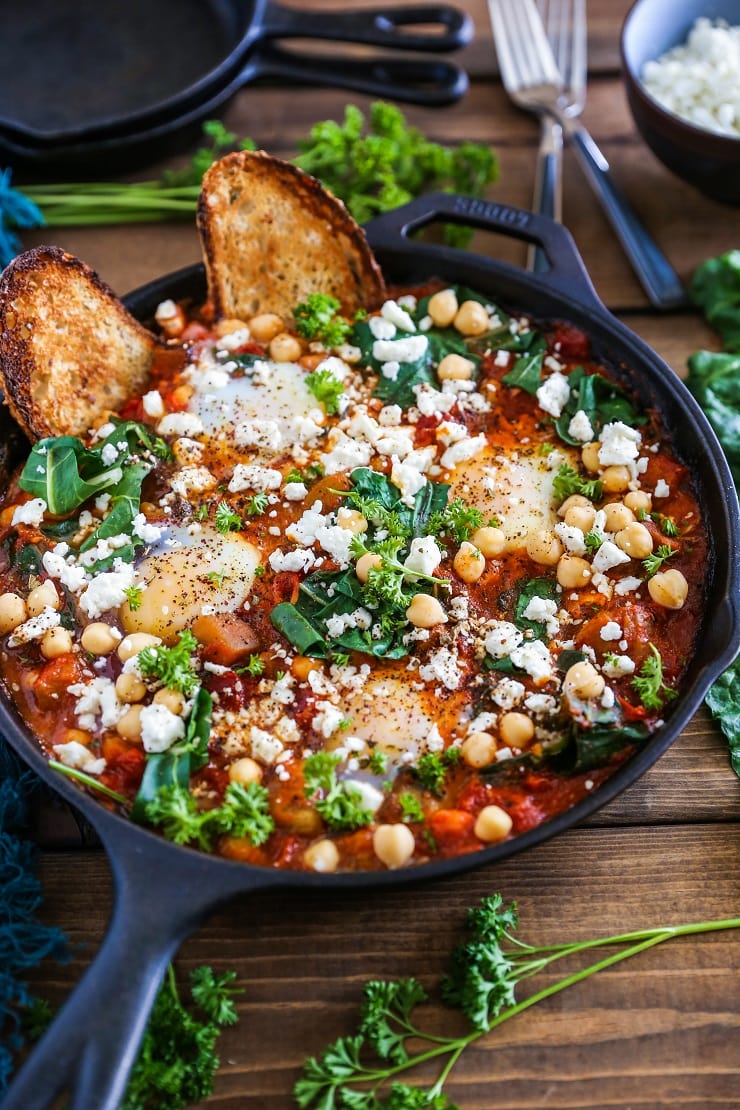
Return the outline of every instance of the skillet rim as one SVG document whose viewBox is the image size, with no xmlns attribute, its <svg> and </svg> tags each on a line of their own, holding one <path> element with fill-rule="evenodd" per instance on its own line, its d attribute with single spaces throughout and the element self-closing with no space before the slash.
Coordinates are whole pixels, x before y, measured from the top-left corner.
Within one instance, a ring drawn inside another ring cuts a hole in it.
<svg viewBox="0 0 740 1110">
<path fill-rule="evenodd" d="M 536 317 L 570 320 L 581 317 L 578 326 L 594 327 L 625 347 L 640 370 L 648 369 L 647 382 L 694 418 L 695 448 L 711 470 L 702 482 L 716 485 L 714 493 L 725 495 L 724 518 L 728 555 L 726 562 L 713 559 L 711 588 L 717 589 L 717 576 L 722 573 L 724 593 L 711 606 L 709 596 L 696 642 L 701 643 L 702 632 L 725 640 L 714 658 L 702 661 L 699 647 L 688 669 L 698 668 L 688 690 L 681 694 L 668 720 L 599 787 L 580 802 L 546 822 L 507 841 L 455 857 L 391 871 L 349 871 L 325 874 L 284 870 L 230 860 L 173 843 L 115 813 L 60 773 L 54 772 L 7 695 L 0 687 L 0 732 L 24 762 L 89 820 L 112 858 L 121 839 L 133 841 L 133 847 L 165 854 L 175 850 L 182 864 L 207 872 L 214 884 L 219 876 L 225 885 L 243 874 L 243 889 L 313 887 L 333 890 L 389 887 L 432 881 L 504 859 L 571 829 L 626 790 L 658 760 L 694 716 L 712 682 L 730 664 L 740 648 L 740 526 L 736 495 L 724 454 L 703 412 L 676 374 L 642 339 L 614 317 L 598 299 L 586 279 L 570 296 L 546 280 L 502 262 L 450 248 L 404 242 L 405 229 L 392 246 L 381 234 L 377 252 L 382 269 L 391 271 L 399 256 L 417 266 L 429 263 L 437 268 L 480 272 L 483 282 L 509 279 L 513 289 L 560 304 L 561 312 L 536 313 L 529 307 L 520 310 Z M 150 317 L 156 304 L 165 297 L 202 297 L 205 287 L 205 270 L 199 262 L 144 283 L 121 299 L 138 319 Z M 374 238 L 372 225 L 367 231 L 372 248 Z M 712 533 L 711 544 L 714 555 L 717 541 Z M 433 269 L 426 269 L 427 280 Z"/>
</svg>

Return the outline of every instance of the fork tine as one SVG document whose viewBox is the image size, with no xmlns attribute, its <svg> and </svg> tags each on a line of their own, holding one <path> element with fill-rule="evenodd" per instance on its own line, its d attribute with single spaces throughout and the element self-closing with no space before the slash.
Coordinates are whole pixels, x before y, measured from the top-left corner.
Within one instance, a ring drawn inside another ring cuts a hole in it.
<svg viewBox="0 0 740 1110">
<path fill-rule="evenodd" d="M 516 7 L 518 12 L 523 43 L 530 41 L 534 44 L 534 56 L 532 51 L 528 52 L 531 57 L 536 56 L 541 68 L 540 80 L 556 85 L 562 85 L 561 75 L 559 71 L 539 14 L 533 0 L 517 0 Z"/>
<path fill-rule="evenodd" d="M 524 88 L 542 84 L 552 84 L 560 87 L 561 82 L 549 43 L 545 34 L 533 0 L 488 0 L 502 76 L 506 85 L 515 88 Z"/>
</svg>

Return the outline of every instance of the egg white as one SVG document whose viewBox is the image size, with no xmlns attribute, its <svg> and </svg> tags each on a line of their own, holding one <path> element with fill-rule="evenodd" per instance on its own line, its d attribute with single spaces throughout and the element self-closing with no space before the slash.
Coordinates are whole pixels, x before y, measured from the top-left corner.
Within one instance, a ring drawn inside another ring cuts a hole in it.
<svg viewBox="0 0 740 1110">
<path fill-rule="evenodd" d="M 200 530 L 191 534 L 186 528 L 178 525 L 160 525 L 163 534 L 160 539 L 137 564 L 137 581 L 144 586 L 139 607 L 133 611 L 127 601 L 120 609 L 120 618 L 126 632 L 148 632 L 160 636 L 167 645 L 175 642 L 178 632 L 190 625 L 204 613 L 231 613 L 240 608 L 250 595 L 256 570 L 261 561 L 259 550 L 238 534 L 222 535 L 207 525 L 201 525 Z M 220 585 L 209 580 L 207 576 L 214 572 L 224 576 Z"/>
</svg>

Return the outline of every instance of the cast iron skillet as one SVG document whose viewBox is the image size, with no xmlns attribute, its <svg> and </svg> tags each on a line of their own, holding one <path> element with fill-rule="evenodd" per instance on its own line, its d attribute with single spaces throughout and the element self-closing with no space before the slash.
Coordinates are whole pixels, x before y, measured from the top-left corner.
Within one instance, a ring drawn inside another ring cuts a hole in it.
<svg viewBox="0 0 740 1110">
<path fill-rule="evenodd" d="M 41 1110 L 63 1086 L 73 1086 L 72 1110 L 116 1110 L 161 978 L 177 947 L 213 908 L 240 893 L 270 888 L 368 889 L 445 876 L 498 860 L 538 843 L 579 822 L 631 784 L 657 760 L 691 719 L 712 681 L 730 664 L 740 646 L 740 527 L 736 494 L 721 448 L 698 406 L 672 370 L 641 340 L 610 315 L 598 299 L 568 232 L 548 219 L 515 208 L 435 193 L 370 223 L 367 234 L 386 275 L 401 283 L 419 283 L 432 275 L 470 285 L 507 304 L 540 317 L 566 319 L 589 332 L 597 354 L 615 366 L 625 382 L 635 388 L 645 404 L 659 408 L 671 439 L 693 476 L 701 505 L 711 526 L 711 555 L 707 569 L 707 608 L 698 637 L 699 649 L 684 680 L 685 691 L 673 705 L 667 724 L 599 789 L 567 812 L 514 839 L 462 857 L 395 872 L 365 872 L 324 875 L 273 870 L 212 857 L 172 844 L 116 815 L 52 770 L 7 698 L 0 698 L 0 730 L 23 760 L 94 825 L 110 857 L 115 887 L 115 903 L 110 927 L 100 951 L 53 1025 L 28 1059 L 6 1096 L 3 1110 Z M 553 269 L 544 276 L 528 274 L 508 265 L 455 250 L 409 241 L 409 233 L 439 218 L 491 229 L 543 246 Z M 163 298 L 205 297 L 203 267 L 193 266 L 155 281 L 130 295 L 126 303 L 142 320 L 150 318 Z"/>
<path fill-rule="evenodd" d="M 98 167 L 124 150 L 130 162 L 152 154 L 160 156 L 178 139 L 182 142 L 196 124 L 221 109 L 240 87 L 262 76 L 327 85 L 429 105 L 451 103 L 466 91 L 468 77 L 458 66 L 438 59 L 401 61 L 382 55 L 363 58 L 298 53 L 277 48 L 274 39 L 321 39 L 412 51 L 451 51 L 470 42 L 473 23 L 468 15 L 447 5 L 321 12 L 285 7 L 274 0 L 155 0 L 76 0 L 75 5 L 59 5 L 57 0 L 26 0 L 5 11 L 0 42 L 0 154 L 10 155 L 14 165 Z"/>
</svg>

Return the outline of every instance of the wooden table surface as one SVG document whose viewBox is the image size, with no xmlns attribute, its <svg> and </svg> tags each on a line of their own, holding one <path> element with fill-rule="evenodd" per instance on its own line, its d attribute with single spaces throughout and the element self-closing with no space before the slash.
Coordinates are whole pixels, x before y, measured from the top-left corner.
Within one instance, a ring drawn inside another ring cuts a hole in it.
<svg viewBox="0 0 740 1110">
<path fill-rule="evenodd" d="M 519 903 L 522 937 L 545 943 L 661 924 L 730 916 L 738 912 L 740 783 L 730 770 L 725 744 L 704 710 L 645 778 L 586 823 L 520 857 L 446 881 L 389 892 L 345 896 L 265 894 L 241 901 L 215 915 L 184 946 L 177 960 L 181 972 L 202 962 L 236 970 L 243 989 L 239 1025 L 223 1035 L 214 1106 L 285 1110 L 303 1058 L 350 1030 L 365 979 L 415 975 L 431 989 L 445 970 L 449 949 L 460 940 L 465 908 L 495 890 Z M 449 1081 L 449 1095 L 465 1110 L 691 1107 L 700 1110 L 736 1107 L 740 1096 L 739 935 L 725 933 L 670 943 L 573 988 L 504 1026 L 465 1054 Z M 584 117 L 630 199 L 685 280 L 703 258 L 740 245 L 740 211 L 706 200 L 663 168 L 639 139 L 629 114 L 619 73 L 618 36 L 630 0 L 589 0 L 591 77 Z M 511 107 L 498 82 L 485 1 L 469 0 L 477 31 L 475 42 L 459 57 L 473 78 L 470 93 L 456 106 L 442 110 L 408 109 L 409 118 L 435 139 L 490 142 L 500 156 L 501 174 L 489 197 L 526 208 L 530 202 L 538 132 L 536 122 Z M 603 301 L 682 373 L 691 350 L 717 342 L 693 312 L 659 316 L 650 307 L 570 155 L 564 171 L 565 215 Z M 102 851 L 52 845 L 41 831 L 46 918 L 59 924 L 81 950 L 68 967 L 47 966 L 34 982 L 38 992 L 60 1002 L 103 936 L 110 907 L 110 874 Z M 198 258 L 199 249 L 193 225 L 55 231 L 53 240 L 87 260 L 120 292 Z M 290 156 L 298 140 L 316 120 L 340 117 L 348 98 L 363 106 L 367 99 L 336 91 L 255 87 L 241 93 L 225 113 L 225 124 L 276 154 Z M 480 236 L 478 249 L 521 263 L 521 246 Z M 433 995 L 429 1017 L 441 1030 L 449 1026 L 449 1014 Z M 342 9 L 344 0 L 311 0 L 314 7 Z M 28 245 L 50 237 L 26 235 Z"/>
</svg>

